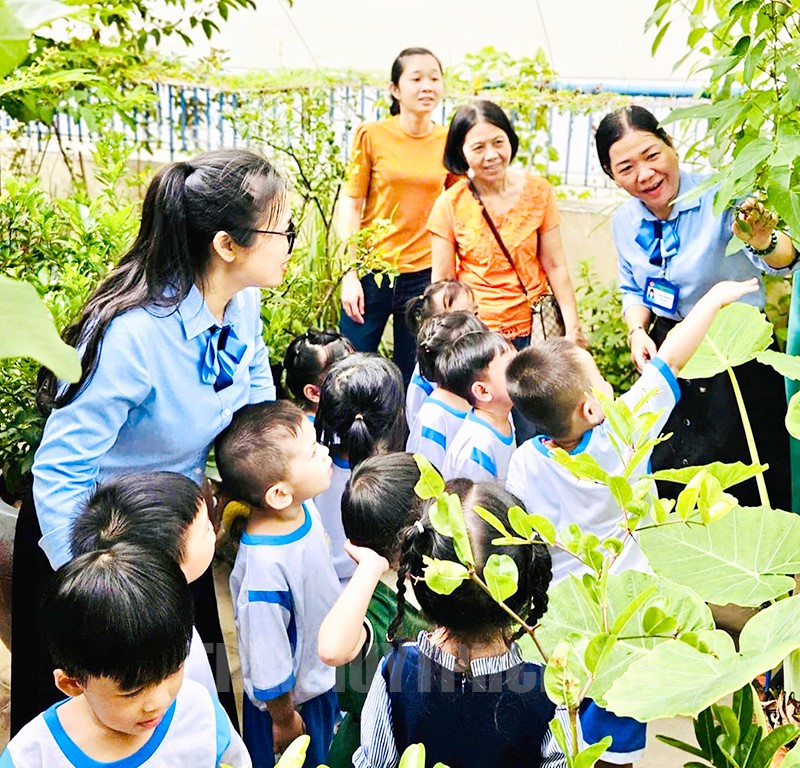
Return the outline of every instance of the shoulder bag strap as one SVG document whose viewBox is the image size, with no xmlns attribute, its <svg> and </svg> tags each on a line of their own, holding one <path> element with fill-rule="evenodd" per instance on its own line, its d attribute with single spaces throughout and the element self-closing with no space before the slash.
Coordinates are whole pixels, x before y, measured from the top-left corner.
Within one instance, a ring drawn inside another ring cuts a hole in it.
<svg viewBox="0 0 800 768">
<path fill-rule="evenodd" d="M 509 264 L 512 268 L 517 278 L 523 293 L 527 299 L 528 291 L 498 230 L 486 208 L 471 178 L 468 182 L 470 189 L 481 209 L 484 218 Z"/>
</svg>

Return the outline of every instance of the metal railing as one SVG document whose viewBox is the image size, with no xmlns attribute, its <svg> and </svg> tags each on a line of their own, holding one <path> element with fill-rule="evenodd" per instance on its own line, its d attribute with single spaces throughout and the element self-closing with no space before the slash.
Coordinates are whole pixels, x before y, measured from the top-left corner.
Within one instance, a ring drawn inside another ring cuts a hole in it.
<svg viewBox="0 0 800 768">
<path fill-rule="evenodd" d="M 152 108 L 133 113 L 133 127 L 117 117 L 113 127 L 156 159 L 170 160 L 216 148 L 250 146 L 250 142 L 238 129 L 235 115 L 241 103 L 246 102 L 250 109 L 279 110 L 277 95 L 266 92 L 242 94 L 202 87 L 171 84 L 153 84 L 154 99 Z M 614 187 L 599 166 L 594 148 L 594 131 L 605 110 L 590 114 L 560 108 L 555 103 L 548 108 L 547 133 L 541 139 L 556 150 L 557 159 L 547 160 L 546 172 L 568 186 L 598 190 Z M 349 154 L 353 130 L 361 121 L 379 119 L 387 115 L 384 92 L 379 88 L 339 86 L 329 90 L 329 117 L 344 158 Z M 668 88 L 659 83 L 594 83 L 582 81 L 556 83 L 555 87 L 562 90 L 615 91 L 630 96 L 662 119 L 674 108 L 695 102 L 692 86 Z M 90 144 L 98 138 L 83 120 L 74 120 L 69 114 L 61 113 L 54 118 L 54 125 L 66 145 Z M 48 139 L 48 132 L 39 124 L 31 124 L 23 131 L 43 149 Z M 435 115 L 436 121 L 446 125 L 457 104 L 445 99 Z M 686 133 L 676 136 L 679 145 L 697 140 L 699 128 L 696 124 Z M 15 123 L 7 114 L 0 112 L 0 129 L 12 128 Z"/>
</svg>

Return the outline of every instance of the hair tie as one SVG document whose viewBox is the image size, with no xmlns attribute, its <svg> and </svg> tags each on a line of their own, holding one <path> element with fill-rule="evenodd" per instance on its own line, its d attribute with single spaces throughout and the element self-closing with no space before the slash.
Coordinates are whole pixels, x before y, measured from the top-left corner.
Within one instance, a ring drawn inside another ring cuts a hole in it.
<svg viewBox="0 0 800 768">
<path fill-rule="evenodd" d="M 354 421 L 359 421 L 357 420 L 364 421 L 363 415 L 361 413 L 357 413 L 354 418 Z"/>
<path fill-rule="evenodd" d="M 420 520 L 416 520 L 414 523 L 414 527 L 416 528 L 419 533 L 424 533 L 425 531 L 423 524 Z"/>
</svg>

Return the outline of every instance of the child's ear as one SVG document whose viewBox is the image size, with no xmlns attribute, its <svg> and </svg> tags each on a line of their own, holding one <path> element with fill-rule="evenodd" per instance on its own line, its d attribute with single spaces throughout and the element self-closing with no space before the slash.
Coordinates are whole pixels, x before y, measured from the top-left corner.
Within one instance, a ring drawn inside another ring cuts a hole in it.
<svg viewBox="0 0 800 768">
<path fill-rule="evenodd" d="M 591 426 L 595 426 L 603 421 L 604 417 L 604 413 L 600 404 L 596 398 L 590 395 L 585 395 L 578 407 L 580 417 Z"/>
<path fill-rule="evenodd" d="M 72 698 L 81 695 L 84 690 L 84 686 L 75 678 L 70 676 L 62 669 L 58 668 L 53 671 L 54 682 L 59 691 Z"/>
<path fill-rule="evenodd" d="M 286 509 L 293 503 L 293 495 L 285 482 L 281 481 L 267 488 L 264 497 L 265 505 L 269 508 L 279 511 Z"/>
<path fill-rule="evenodd" d="M 473 383 L 470 389 L 471 394 L 477 403 L 483 404 L 491 402 L 492 398 L 492 394 L 487 386 L 485 382 L 478 380 Z"/>
<path fill-rule="evenodd" d="M 321 387 L 317 385 L 311 384 L 306 384 L 303 389 L 303 394 L 306 399 L 314 404 L 318 404 L 320 399 L 321 393 Z"/>
</svg>

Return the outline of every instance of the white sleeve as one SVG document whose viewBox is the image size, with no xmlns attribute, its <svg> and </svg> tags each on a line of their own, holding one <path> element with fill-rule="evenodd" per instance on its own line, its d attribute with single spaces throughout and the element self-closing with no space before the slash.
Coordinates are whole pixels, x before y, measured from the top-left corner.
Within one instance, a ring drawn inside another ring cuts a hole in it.
<svg viewBox="0 0 800 768">
<path fill-rule="evenodd" d="M 386 659 L 378 666 L 361 713 L 361 745 L 353 755 L 353 765 L 357 768 L 396 768 L 399 762 L 399 755 L 396 746 L 392 722 L 391 704 L 383 675 Z"/>
<path fill-rule="evenodd" d="M 559 747 L 549 727 L 541 744 L 541 758 L 542 756 L 541 768 L 566 768 L 566 757 Z M 569 734 L 571 727 L 569 720 L 569 714 L 567 709 L 563 707 L 556 707 L 555 716 L 561 723 L 565 733 Z"/>
<path fill-rule="evenodd" d="M 224 765 L 233 768 L 252 768 L 252 760 L 241 738 L 232 725 L 227 715 L 217 698 L 213 696 L 215 710 L 217 751 L 215 768 Z"/>
</svg>

